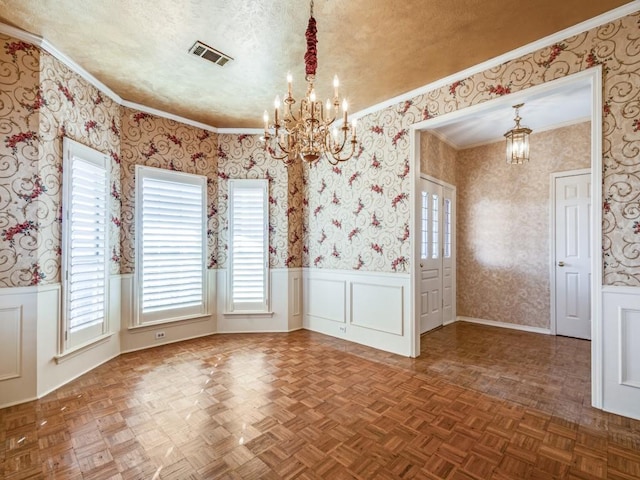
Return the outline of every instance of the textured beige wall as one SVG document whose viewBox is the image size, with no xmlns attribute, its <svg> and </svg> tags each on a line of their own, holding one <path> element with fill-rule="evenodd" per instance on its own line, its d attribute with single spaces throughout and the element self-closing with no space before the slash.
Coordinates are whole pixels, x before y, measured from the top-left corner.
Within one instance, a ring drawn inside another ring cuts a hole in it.
<svg viewBox="0 0 640 480">
<path fill-rule="evenodd" d="M 443 141 L 433 134 L 427 131 L 421 133 L 420 138 L 420 172 L 429 175 L 455 186 L 456 184 L 456 169 L 455 164 L 457 156 L 457 151 L 447 143 Z"/>
<path fill-rule="evenodd" d="M 521 166 L 507 165 L 504 158 L 504 142 L 459 151 L 457 161 L 458 201 L 457 234 L 457 315 L 544 328 L 549 328 L 550 290 L 549 267 L 550 242 L 549 235 L 550 173 L 590 167 L 590 122 L 553 130 L 531 135 L 531 163 Z"/>
</svg>

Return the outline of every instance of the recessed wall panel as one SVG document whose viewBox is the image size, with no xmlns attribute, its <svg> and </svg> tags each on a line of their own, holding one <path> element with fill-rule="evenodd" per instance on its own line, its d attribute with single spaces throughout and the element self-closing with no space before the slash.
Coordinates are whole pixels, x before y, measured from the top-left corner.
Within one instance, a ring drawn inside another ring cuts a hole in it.
<svg viewBox="0 0 640 480">
<path fill-rule="evenodd" d="M 20 377 L 21 373 L 22 311 L 21 307 L 0 308 L 0 380 L 5 380 Z"/>
<path fill-rule="evenodd" d="M 403 335 L 403 287 L 353 282 L 351 286 L 351 298 L 352 308 L 351 323 L 357 326 L 399 335 Z"/>
<path fill-rule="evenodd" d="M 620 319 L 620 383 L 624 385 L 640 389 L 640 310 L 622 309 Z"/>
<path fill-rule="evenodd" d="M 342 281 L 321 279 L 309 279 L 308 284 L 309 291 L 306 296 L 307 300 L 305 306 L 307 310 L 307 314 L 313 316 L 342 323 L 346 323 L 346 282 Z"/>
</svg>

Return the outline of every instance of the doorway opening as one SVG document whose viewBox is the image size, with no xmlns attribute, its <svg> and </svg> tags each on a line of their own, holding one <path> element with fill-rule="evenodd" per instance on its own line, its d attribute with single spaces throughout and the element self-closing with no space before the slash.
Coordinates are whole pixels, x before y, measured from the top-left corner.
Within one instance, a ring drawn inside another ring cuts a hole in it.
<svg viewBox="0 0 640 480">
<path fill-rule="evenodd" d="M 600 68 L 594 68 L 512 94 L 423 121 L 413 126 L 411 139 L 413 146 L 413 194 L 412 198 L 416 199 L 413 214 L 413 224 L 415 233 L 421 231 L 420 177 L 421 167 L 420 137 L 423 132 L 438 132 L 442 127 L 461 128 L 469 128 L 461 125 L 464 120 L 472 120 L 475 125 L 488 125 L 497 128 L 498 123 L 491 119 L 500 111 L 506 111 L 511 114 L 511 106 L 518 103 L 533 104 L 537 101 L 544 106 L 546 98 L 552 116 L 564 107 L 558 103 L 559 95 L 570 95 L 574 92 L 580 91 L 587 92 L 586 96 L 588 115 L 584 120 L 590 122 L 590 169 L 592 176 L 592 186 L 590 196 L 591 207 L 589 215 L 589 248 L 591 268 L 591 278 L 589 288 L 589 296 L 591 324 L 591 365 L 592 405 L 597 408 L 602 408 L 602 374 L 603 364 L 602 341 L 602 320 L 600 311 L 602 283 L 601 236 L 600 228 L 602 216 L 601 209 L 596 207 L 602 204 L 602 73 Z M 421 306 L 422 296 L 420 259 L 421 261 L 421 235 L 413 235 L 411 288 L 412 292 L 414 326 L 412 352 L 415 357 L 419 355 L 422 329 L 421 316 Z M 555 269 L 555 258 L 548 267 L 547 276 Z M 545 329 L 548 334 L 551 330 L 551 318 Z M 461 195 L 460 188 L 457 196 Z"/>
</svg>

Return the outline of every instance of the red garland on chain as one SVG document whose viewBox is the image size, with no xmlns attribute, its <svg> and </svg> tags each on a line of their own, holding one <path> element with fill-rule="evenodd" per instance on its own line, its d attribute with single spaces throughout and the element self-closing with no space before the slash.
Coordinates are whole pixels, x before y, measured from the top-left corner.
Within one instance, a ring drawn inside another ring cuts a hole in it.
<svg viewBox="0 0 640 480">
<path fill-rule="evenodd" d="M 306 75 L 314 75 L 315 77 L 317 66 L 317 48 L 316 46 L 317 42 L 316 33 L 317 35 L 316 20 L 312 15 L 309 19 L 308 27 L 305 34 L 307 46 L 307 49 L 304 57 L 306 69 Z"/>
</svg>

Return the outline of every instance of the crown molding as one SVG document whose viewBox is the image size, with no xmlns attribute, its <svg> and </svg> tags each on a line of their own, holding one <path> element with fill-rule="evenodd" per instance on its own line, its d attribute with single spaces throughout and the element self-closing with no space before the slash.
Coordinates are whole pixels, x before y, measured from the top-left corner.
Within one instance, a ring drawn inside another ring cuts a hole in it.
<svg viewBox="0 0 640 480">
<path fill-rule="evenodd" d="M 78 75 L 103 93 L 110 97 L 115 103 L 122 104 L 123 100 L 120 96 L 86 70 L 72 59 L 58 49 L 44 38 L 41 44 L 41 48 L 65 65 Z"/>
<path fill-rule="evenodd" d="M 167 112 L 143 105 L 126 100 L 121 100 L 120 104 L 124 107 L 140 111 L 171 120 L 173 120 L 197 128 L 210 131 L 214 133 L 219 133 L 219 129 L 215 127 Z"/>
<path fill-rule="evenodd" d="M 415 97 L 446 86 L 458 80 L 464 79 L 539 50 L 571 37 L 634 13 L 640 10 L 640 1 L 634 0 L 632 2 L 545 37 L 471 67 L 395 97 L 352 114 L 352 118 L 358 119 L 411 99 Z"/>
<path fill-rule="evenodd" d="M 0 33 L 4 34 L 23 41 L 36 45 L 62 63 L 90 84 L 105 94 L 115 102 L 122 106 L 141 111 L 163 118 L 173 120 L 188 125 L 216 133 L 217 129 L 209 125 L 163 111 L 125 100 L 68 56 L 62 52 L 56 47 L 45 39 L 39 36 L 6 24 L 0 23 Z"/>
<path fill-rule="evenodd" d="M 39 36 L 6 24 L 0 23 L 0 33 L 7 35 L 12 37 L 35 45 L 39 47 L 42 46 L 43 38 Z"/>
<path fill-rule="evenodd" d="M 553 44 L 636 12 L 640 9 L 640 4 L 638 0 L 632 2 L 558 32 L 466 69 L 405 93 L 352 114 L 352 119 L 358 119 L 411 99 L 415 97 L 450 84 L 457 80 L 466 78 L 490 69 L 504 63 L 549 46 Z M 220 134 L 248 134 L 253 135 L 262 133 L 261 129 L 235 128 L 219 128 L 191 120 L 187 118 L 128 101 L 123 99 L 91 74 L 43 38 L 12 26 L 0 23 L 0 33 L 34 44 L 42 48 L 75 72 L 88 82 L 106 94 L 120 105 L 141 111 Z"/>
<path fill-rule="evenodd" d="M 250 135 L 263 135 L 265 130 L 258 128 L 218 128 L 217 131 L 218 134 L 234 134 L 243 135 L 241 134 Z"/>
</svg>

